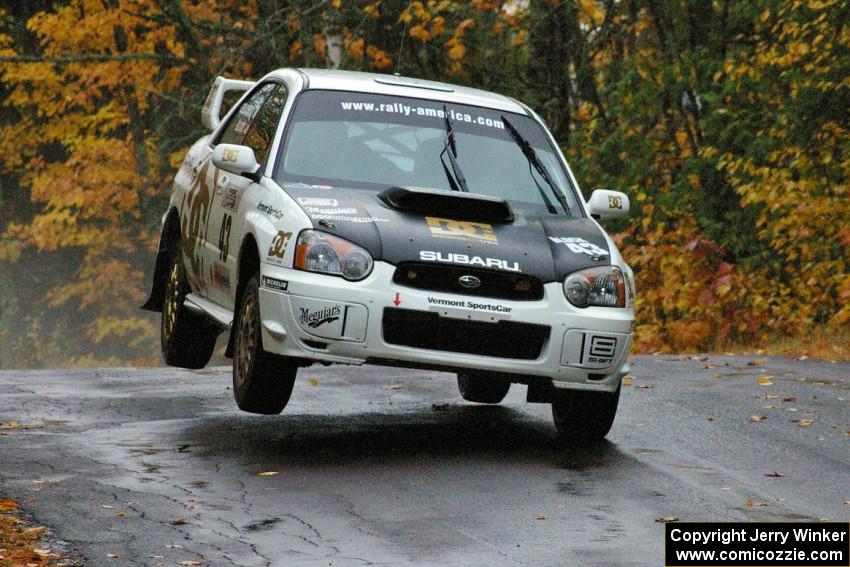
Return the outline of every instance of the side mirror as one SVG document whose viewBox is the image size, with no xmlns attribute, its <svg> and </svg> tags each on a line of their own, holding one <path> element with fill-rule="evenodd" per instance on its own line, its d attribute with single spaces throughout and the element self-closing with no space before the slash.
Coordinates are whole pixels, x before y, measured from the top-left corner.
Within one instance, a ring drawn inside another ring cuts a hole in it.
<svg viewBox="0 0 850 567">
<path fill-rule="evenodd" d="M 254 152 L 250 147 L 232 144 L 220 144 L 215 147 L 212 156 L 212 161 L 215 166 L 230 173 L 243 176 L 253 180 L 257 182 L 257 173 L 260 167 L 256 160 Z"/>
<path fill-rule="evenodd" d="M 592 194 L 588 202 L 588 208 L 589 212 L 593 218 L 601 219 L 610 218 L 619 218 L 627 216 L 630 206 L 630 202 L 628 196 L 621 192 L 602 189 L 596 189 Z"/>
</svg>

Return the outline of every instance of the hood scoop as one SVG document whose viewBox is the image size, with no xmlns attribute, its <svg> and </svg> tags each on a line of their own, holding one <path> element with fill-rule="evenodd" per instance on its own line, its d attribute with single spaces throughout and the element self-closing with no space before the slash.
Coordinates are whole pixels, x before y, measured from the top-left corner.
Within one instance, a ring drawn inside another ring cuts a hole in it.
<svg viewBox="0 0 850 567">
<path fill-rule="evenodd" d="M 381 192 L 378 196 L 383 202 L 394 209 L 457 220 L 464 220 L 476 222 L 501 223 L 511 223 L 514 219 L 513 212 L 509 204 L 502 199 L 485 195 L 443 190 L 418 188 L 391 187 Z"/>
</svg>

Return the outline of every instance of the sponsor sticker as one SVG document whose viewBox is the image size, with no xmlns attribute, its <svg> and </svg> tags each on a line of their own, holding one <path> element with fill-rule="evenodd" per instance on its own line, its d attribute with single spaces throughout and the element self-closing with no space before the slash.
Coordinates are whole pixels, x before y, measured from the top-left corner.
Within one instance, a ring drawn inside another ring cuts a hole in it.
<svg viewBox="0 0 850 567">
<path fill-rule="evenodd" d="M 590 256 L 595 259 L 600 259 L 609 256 L 609 252 L 602 248 L 581 238 L 575 237 L 548 237 L 553 243 L 566 245 L 568 249 L 577 254 L 584 254 Z"/>
<path fill-rule="evenodd" d="M 229 291 L 231 287 L 229 271 L 226 265 L 222 262 L 214 262 L 212 270 L 212 275 L 211 280 L 213 285 L 218 288 Z"/>
<path fill-rule="evenodd" d="M 498 240 L 490 224 L 467 221 L 460 221 L 435 217 L 425 217 L 427 223 L 430 229 L 432 236 L 439 238 L 445 238 L 463 240 L 473 240 L 497 244 Z"/>
<path fill-rule="evenodd" d="M 288 281 L 274 278 L 267 276 L 262 276 L 262 284 L 263 286 L 276 291 L 286 292 L 288 289 Z"/>
<path fill-rule="evenodd" d="M 354 215 L 358 213 L 358 209 L 354 208 L 326 207 L 305 206 L 305 212 L 312 213 L 330 215 Z"/>
<path fill-rule="evenodd" d="M 303 307 L 299 307 L 300 315 L 300 322 L 312 328 L 317 328 L 323 325 L 339 320 L 342 310 L 341 306 L 335 305 L 315 310 Z"/>
<path fill-rule="evenodd" d="M 266 214 L 273 217 L 278 220 L 281 219 L 284 215 L 283 211 L 275 208 L 269 205 L 259 202 L 256 208 L 257 210 Z"/>
<path fill-rule="evenodd" d="M 595 335 L 591 337 L 587 355 L 584 362 L 596 364 L 609 364 L 613 363 L 613 359 L 616 352 L 617 344 L 617 339 L 613 337 Z"/>
<path fill-rule="evenodd" d="M 462 265 L 475 266 L 514 272 L 521 272 L 518 262 L 512 262 L 507 260 L 496 258 L 484 257 L 453 253 L 447 253 L 424 250 L 420 252 L 420 261 L 445 263 Z"/>
<path fill-rule="evenodd" d="M 325 221 L 345 221 L 355 223 L 366 223 L 389 222 L 389 219 L 372 216 L 359 217 L 343 215 L 329 214 L 311 214 L 310 218 L 314 220 Z"/>
<path fill-rule="evenodd" d="M 324 207 L 335 207 L 339 204 L 337 199 L 304 197 L 300 197 L 297 199 L 300 204 L 305 206 Z"/>
<path fill-rule="evenodd" d="M 273 239 L 267 253 L 268 261 L 278 264 L 282 264 L 285 251 L 288 244 L 292 237 L 292 232 L 279 231 Z"/>
<path fill-rule="evenodd" d="M 222 197 L 221 205 L 223 209 L 231 210 L 235 209 L 238 201 L 239 189 L 231 186 L 227 188 Z"/>
<path fill-rule="evenodd" d="M 462 308 L 480 311 L 503 313 L 511 313 L 512 308 L 500 304 L 488 303 L 458 299 L 445 299 L 432 297 L 428 296 L 427 300 L 429 305 L 434 305 L 443 307 Z"/>
</svg>

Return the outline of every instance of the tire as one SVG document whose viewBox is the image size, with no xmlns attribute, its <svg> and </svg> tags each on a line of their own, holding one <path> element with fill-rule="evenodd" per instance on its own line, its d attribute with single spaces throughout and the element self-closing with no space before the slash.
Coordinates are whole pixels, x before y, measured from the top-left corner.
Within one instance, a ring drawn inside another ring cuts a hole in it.
<svg viewBox="0 0 850 567">
<path fill-rule="evenodd" d="M 164 361 L 171 366 L 193 369 L 203 368 L 209 361 L 214 351 L 216 340 L 220 330 L 207 321 L 204 317 L 188 311 L 183 302 L 191 290 L 186 277 L 180 250 L 174 250 L 169 261 L 163 302 L 160 333 L 161 337 L 161 350 Z"/>
<path fill-rule="evenodd" d="M 297 372 L 297 365 L 285 358 L 264 351 L 262 343 L 258 277 L 255 273 L 247 283 L 243 292 L 236 321 L 234 354 L 233 359 L 233 390 L 238 407 L 243 411 L 260 414 L 273 415 L 278 414 L 283 410 L 290 398 Z"/>
<path fill-rule="evenodd" d="M 620 385 L 613 393 L 584 391 L 556 390 L 552 410 L 555 425 L 562 439 L 575 443 L 591 443 L 601 441 L 609 432 L 614 420 L 618 407 L 620 392 Z"/>
<path fill-rule="evenodd" d="M 485 373 L 467 372 L 457 374 L 457 379 L 459 391 L 462 398 L 468 401 L 487 404 L 498 404 L 504 399 L 510 389 L 511 383 L 507 379 Z"/>
</svg>

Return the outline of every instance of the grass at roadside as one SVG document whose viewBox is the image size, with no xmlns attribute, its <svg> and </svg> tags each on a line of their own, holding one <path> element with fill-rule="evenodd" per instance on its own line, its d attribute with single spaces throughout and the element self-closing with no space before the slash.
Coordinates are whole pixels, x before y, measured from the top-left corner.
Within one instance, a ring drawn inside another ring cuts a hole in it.
<svg viewBox="0 0 850 567">
<path fill-rule="evenodd" d="M 62 565 L 60 556 L 40 547 L 39 543 L 45 528 L 41 527 L 29 527 L 17 516 L 18 506 L 14 500 L 0 499 L 0 567 L 17 567 L 21 566 L 34 567 L 42 567 Z"/>
<path fill-rule="evenodd" d="M 723 344 L 714 349 L 716 353 L 784 355 L 794 357 L 801 357 L 821 359 L 829 361 L 850 361 L 850 328 L 832 328 L 819 328 L 807 336 L 793 337 L 775 337 L 757 345 Z"/>
</svg>

